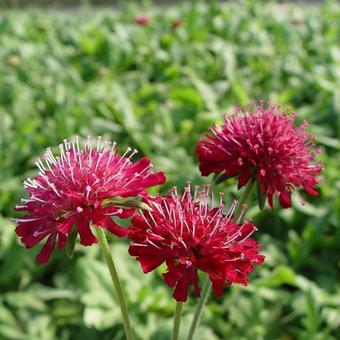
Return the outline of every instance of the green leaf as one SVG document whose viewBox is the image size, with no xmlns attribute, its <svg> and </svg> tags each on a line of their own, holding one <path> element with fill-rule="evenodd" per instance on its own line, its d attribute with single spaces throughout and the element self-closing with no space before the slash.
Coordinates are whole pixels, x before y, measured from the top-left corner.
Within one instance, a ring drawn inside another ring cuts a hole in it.
<svg viewBox="0 0 340 340">
<path fill-rule="evenodd" d="M 227 180 L 228 178 L 226 174 L 227 173 L 222 173 L 220 174 L 215 174 L 213 180 L 213 185 L 217 185 Z"/>
<path fill-rule="evenodd" d="M 256 280 L 254 280 L 253 284 L 257 286 L 266 287 L 275 287 L 284 284 L 296 285 L 296 275 L 294 271 L 290 268 L 286 266 L 282 265 L 280 265 L 273 271 L 267 276 Z"/>
<path fill-rule="evenodd" d="M 187 69 L 187 74 L 190 79 L 197 90 L 200 94 L 205 104 L 207 109 L 211 111 L 217 111 L 218 109 L 216 104 L 217 100 L 216 94 L 213 90 L 211 86 L 197 76 L 191 69 Z"/>
<path fill-rule="evenodd" d="M 144 203 L 140 197 L 129 197 L 125 198 L 119 197 L 114 197 L 103 200 L 102 204 L 104 207 L 111 206 L 109 205 L 127 208 L 132 208 L 132 207 L 144 210 L 151 211 L 153 210 L 151 208 L 148 204 Z"/>
<path fill-rule="evenodd" d="M 257 198 L 259 209 L 262 210 L 264 208 L 266 200 L 266 196 L 262 193 L 260 186 L 260 181 L 257 181 Z"/>
<path fill-rule="evenodd" d="M 75 246 L 76 241 L 78 234 L 76 225 L 73 225 L 72 230 L 68 237 L 66 244 L 66 253 L 69 258 L 72 259 L 73 257 Z"/>
</svg>

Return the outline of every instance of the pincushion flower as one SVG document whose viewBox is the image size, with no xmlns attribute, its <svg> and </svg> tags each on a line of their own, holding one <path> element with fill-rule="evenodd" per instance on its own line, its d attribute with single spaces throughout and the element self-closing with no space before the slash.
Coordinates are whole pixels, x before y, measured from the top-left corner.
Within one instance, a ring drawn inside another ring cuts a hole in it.
<svg viewBox="0 0 340 340">
<path fill-rule="evenodd" d="M 140 25 L 141 26 L 146 26 L 150 24 L 150 20 L 149 16 L 148 16 L 144 14 L 140 14 L 136 16 L 134 20 L 136 24 Z"/>
<path fill-rule="evenodd" d="M 258 254 L 259 246 L 250 236 L 256 231 L 255 225 L 247 221 L 241 224 L 232 220 L 236 204 L 234 204 L 228 214 L 224 212 L 224 207 L 221 199 L 219 207 L 214 208 L 210 202 L 211 198 L 208 189 L 204 188 L 198 193 L 199 188 L 195 186 L 195 193 L 192 197 L 189 184 L 185 189 L 183 195 L 178 195 L 175 188 L 170 196 L 159 196 L 145 199 L 153 211 L 141 212 L 133 217 L 128 237 L 132 240 L 128 252 L 138 260 L 144 273 L 148 273 L 163 263 L 167 264 L 167 272 L 163 274 L 165 282 L 174 289 L 173 297 L 180 302 L 187 301 L 189 286 L 193 285 L 195 295 L 200 297 L 200 291 L 197 272 L 200 270 L 208 274 L 213 286 L 214 293 L 218 296 L 222 295 L 224 285 L 229 286 L 236 282 L 247 286 L 249 272 L 253 271 L 254 266 L 263 263 L 264 256 Z"/>
<path fill-rule="evenodd" d="M 214 125 L 210 129 L 212 134 L 207 134 L 205 139 L 200 141 L 196 148 L 196 153 L 199 159 L 199 167 L 202 175 L 206 176 L 212 173 L 218 174 L 224 173 L 226 177 L 237 177 L 239 186 L 244 186 L 250 181 L 257 181 L 260 191 L 268 200 L 269 205 L 273 207 L 273 196 L 278 194 L 281 206 L 285 208 L 291 206 L 291 195 L 295 187 L 301 187 L 311 196 L 319 195 L 315 188 L 318 181 L 317 176 L 322 170 L 321 164 L 314 160 L 319 150 L 312 150 L 314 137 L 306 131 L 307 123 L 303 123 L 299 126 L 295 126 L 294 122 L 296 118 L 295 114 L 290 115 L 281 111 L 278 105 L 268 103 L 266 106 L 261 103 L 255 105 L 252 113 L 248 107 L 245 113 L 238 110 L 231 116 L 225 117 L 224 122 L 220 128 Z"/>
<path fill-rule="evenodd" d="M 27 212 L 22 218 L 16 219 L 17 225 L 16 232 L 25 246 L 30 248 L 47 238 L 46 242 L 37 257 L 37 263 L 47 263 L 57 242 L 59 249 L 63 248 L 73 229 L 79 234 L 81 245 L 88 246 L 98 241 L 91 231 L 90 224 L 107 229 L 118 237 L 126 236 L 127 230 L 116 224 L 111 217 L 115 216 L 122 218 L 130 216 L 134 211 L 135 207 L 125 207 L 123 198 L 144 195 L 146 188 L 164 183 L 166 178 L 162 172 L 156 173 L 151 171 L 152 164 L 148 158 L 143 158 L 134 163 L 130 160 L 136 152 L 128 148 L 123 155 L 118 154 L 116 143 L 102 141 L 99 136 L 95 148 L 88 137 L 83 150 L 79 145 L 78 137 L 74 142 L 65 140 L 63 144 L 59 145 L 60 155 L 55 157 L 49 147 L 44 155 L 43 161 L 39 159 L 36 164 L 40 172 L 36 178 L 25 180 L 24 185 L 29 197 L 26 199 L 22 199 L 23 205 L 16 206 L 16 210 Z M 116 202 L 122 202 L 121 206 Z"/>
</svg>

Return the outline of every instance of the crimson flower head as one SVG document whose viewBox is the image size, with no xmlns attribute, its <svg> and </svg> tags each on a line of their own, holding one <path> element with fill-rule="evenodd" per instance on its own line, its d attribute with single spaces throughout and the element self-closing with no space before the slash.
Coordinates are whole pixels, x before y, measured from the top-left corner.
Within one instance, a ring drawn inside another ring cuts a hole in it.
<svg viewBox="0 0 340 340">
<path fill-rule="evenodd" d="M 310 149 L 314 144 L 312 135 L 306 131 L 307 122 L 295 127 L 294 122 L 296 118 L 295 114 L 290 115 L 281 111 L 279 105 L 269 104 L 265 106 L 261 101 L 260 105 L 255 104 L 253 113 L 248 107 L 244 114 L 238 109 L 234 115 L 226 117 L 221 127 L 211 126 L 211 135 L 207 134 L 205 140 L 201 140 L 196 147 L 196 153 L 199 159 L 199 167 L 202 175 L 206 176 L 212 173 L 219 174 L 223 173 L 227 177 L 237 177 L 239 186 L 244 186 L 249 181 L 257 180 L 260 191 L 268 200 L 269 205 L 273 207 L 273 195 L 279 196 L 281 206 L 286 208 L 291 206 L 291 193 L 295 187 L 300 187 L 313 197 L 319 194 L 314 188 L 318 182 L 317 176 L 322 170 L 321 164 L 315 161 L 314 157 L 320 151 Z"/>
<path fill-rule="evenodd" d="M 129 249 L 130 256 L 135 256 L 140 263 L 142 269 L 146 274 L 166 262 L 167 272 L 163 274 L 165 282 L 174 289 L 173 297 L 180 302 L 186 302 L 190 285 L 193 284 L 195 296 L 200 296 L 200 291 L 197 272 L 200 270 L 207 273 L 212 283 L 215 295 L 219 296 L 223 294 L 223 285 L 229 286 L 236 282 L 247 286 L 249 272 L 253 271 L 254 266 L 263 263 L 264 256 L 258 254 L 259 250 L 259 244 L 249 237 L 256 231 L 255 225 L 247 221 L 240 223 L 240 217 L 235 223 L 232 219 L 235 209 L 236 203 L 234 203 L 230 211 L 225 214 L 222 198 L 218 207 L 213 208 L 213 198 L 205 186 L 199 193 L 199 187 L 195 187 L 195 194 L 191 195 L 190 184 L 185 189 L 183 195 L 178 195 L 175 188 L 169 196 L 158 196 L 154 198 L 146 198 L 146 203 L 151 207 L 151 211 L 141 212 L 133 217 L 132 222 L 128 236 L 131 241 Z"/>
<path fill-rule="evenodd" d="M 136 24 L 142 26 L 146 26 L 150 24 L 150 19 L 147 15 L 143 14 L 139 14 L 141 15 L 137 15 L 134 20 Z"/>
<path fill-rule="evenodd" d="M 114 216 L 125 218 L 132 215 L 135 209 L 133 206 L 125 204 L 128 198 L 146 194 L 145 190 L 149 187 L 164 183 L 166 178 L 162 172 L 156 173 L 151 172 L 151 161 L 147 158 L 143 158 L 134 163 L 130 160 L 137 151 L 128 148 L 122 156 L 117 152 L 116 143 L 104 141 L 99 137 L 95 147 L 89 137 L 83 149 L 79 146 L 78 137 L 74 142 L 65 140 L 63 144 L 59 145 L 60 155 L 55 157 L 49 147 L 44 155 L 43 160 L 39 159 L 36 164 L 40 172 L 36 178 L 25 180 L 24 185 L 29 197 L 26 199 L 22 199 L 23 205 L 16 206 L 16 210 L 27 212 L 22 218 L 16 219 L 17 224 L 16 233 L 27 248 L 31 248 L 41 241 L 47 239 L 37 258 L 37 263 L 47 263 L 57 242 L 59 249 L 63 248 L 74 229 L 80 235 L 80 243 L 86 247 L 98 241 L 90 230 L 91 222 L 94 226 L 105 228 L 119 237 L 126 236 L 127 230 L 117 225 L 110 217 Z"/>
</svg>

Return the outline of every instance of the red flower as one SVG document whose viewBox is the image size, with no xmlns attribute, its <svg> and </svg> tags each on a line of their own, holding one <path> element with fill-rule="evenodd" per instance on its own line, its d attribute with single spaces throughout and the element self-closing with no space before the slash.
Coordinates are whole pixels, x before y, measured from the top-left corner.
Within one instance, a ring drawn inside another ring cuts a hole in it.
<svg viewBox="0 0 340 340">
<path fill-rule="evenodd" d="M 206 176 L 212 173 L 220 173 L 224 172 L 227 177 L 237 176 L 239 185 L 243 186 L 250 180 L 255 180 L 259 182 L 261 192 L 268 198 L 269 206 L 273 205 L 273 194 L 279 195 L 281 207 L 291 207 L 291 193 L 295 187 L 301 187 L 310 195 L 315 196 L 319 194 L 314 188 L 318 181 L 316 177 L 322 170 L 322 166 L 313 159 L 319 150 L 312 151 L 313 141 L 312 135 L 304 130 L 307 126 L 306 122 L 299 126 L 294 125 L 296 114 L 290 115 L 281 111 L 278 105 L 268 104 L 265 108 L 262 103 L 255 106 L 254 112 L 250 112 L 248 108 L 244 114 L 238 110 L 233 116 L 225 117 L 223 125 L 218 129 L 215 125 L 211 127 L 212 136 L 206 134 L 207 140 L 201 140 L 196 147 L 196 153 L 199 159 L 201 174 Z"/>
<path fill-rule="evenodd" d="M 183 22 L 181 19 L 176 19 L 172 21 L 171 26 L 174 30 L 175 29 L 181 26 L 182 26 Z"/>
<path fill-rule="evenodd" d="M 230 286 L 233 282 L 247 285 L 249 273 L 253 271 L 254 266 L 263 262 L 264 256 L 258 255 L 259 245 L 250 236 L 257 229 L 249 222 L 239 223 L 231 220 L 235 207 L 235 203 L 227 215 L 223 211 L 223 205 L 220 201 L 219 208 L 213 208 L 209 202 L 211 198 L 208 190 L 204 189 L 198 194 L 198 187 L 195 187 L 195 196 L 191 195 L 190 186 L 187 186 L 182 196 L 178 195 L 175 188 L 171 196 L 159 196 L 155 198 L 147 198 L 146 201 L 153 210 L 133 216 L 132 223 L 128 237 L 132 240 L 129 249 L 130 256 L 135 256 L 140 263 L 144 273 L 148 273 L 165 262 L 167 266 L 167 272 L 163 274 L 165 282 L 174 289 L 173 297 L 178 301 L 183 302 L 187 300 L 189 286 L 193 283 L 195 295 L 200 297 L 200 291 L 197 273 L 199 269 L 206 272 L 212 282 L 214 293 L 218 296 L 223 294 L 223 285 Z"/>
<path fill-rule="evenodd" d="M 145 26 L 149 25 L 150 21 L 150 19 L 147 15 L 141 14 L 137 16 L 136 16 L 134 20 L 136 24 L 140 25 L 141 26 Z"/>
<path fill-rule="evenodd" d="M 68 237 L 74 225 L 79 234 L 81 244 L 87 246 L 97 242 L 90 228 L 90 223 L 105 228 L 119 237 L 126 236 L 127 230 L 119 226 L 112 220 L 111 216 L 125 218 L 132 215 L 134 208 L 123 209 L 110 204 L 110 199 L 117 197 L 130 197 L 144 194 L 148 187 L 164 183 L 166 178 L 162 172 L 156 173 L 151 172 L 151 164 L 149 158 L 143 158 L 135 163 L 131 163 L 131 157 L 138 151 L 128 148 L 122 157 L 116 149 L 116 143 L 104 142 L 98 137 L 97 147 L 93 148 L 89 137 L 83 150 L 80 149 L 78 140 L 70 142 L 66 140 L 60 146 L 60 157 L 54 157 L 49 147 L 44 155 L 44 163 L 39 159 L 36 163 L 39 170 L 39 175 L 33 179 L 27 179 L 24 183 L 29 199 L 23 199 L 23 206 L 16 206 L 17 211 L 27 211 L 26 215 L 16 221 L 18 225 L 16 232 L 25 246 L 31 248 L 47 237 L 47 241 L 37 257 L 37 263 L 47 263 L 57 241 L 59 249 L 64 247 Z"/>
</svg>

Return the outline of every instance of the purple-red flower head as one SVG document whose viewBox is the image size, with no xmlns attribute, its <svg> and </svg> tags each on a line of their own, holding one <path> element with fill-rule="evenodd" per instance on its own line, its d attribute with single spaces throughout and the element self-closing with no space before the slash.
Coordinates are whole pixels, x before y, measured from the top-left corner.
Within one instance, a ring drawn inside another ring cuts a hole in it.
<svg viewBox="0 0 340 340">
<path fill-rule="evenodd" d="M 134 163 L 130 160 L 136 152 L 128 148 L 123 155 L 118 154 L 116 143 L 102 141 L 99 136 L 95 148 L 89 137 L 83 150 L 79 147 L 78 137 L 74 142 L 65 140 L 63 144 L 59 145 L 60 155 L 56 157 L 52 154 L 50 147 L 44 154 L 43 161 L 39 159 L 36 163 L 39 170 L 38 176 L 33 179 L 27 179 L 24 184 L 29 197 L 22 200 L 22 205 L 16 206 L 16 210 L 27 212 L 22 218 L 16 219 L 18 225 L 16 232 L 25 246 L 29 249 L 47 237 L 47 240 L 37 258 L 38 263 L 47 263 L 57 242 L 59 249 L 64 247 L 68 238 L 74 226 L 79 234 L 81 244 L 87 246 L 97 242 L 89 227 L 91 223 L 96 226 L 105 228 L 119 237 L 126 236 L 127 230 L 119 226 L 112 220 L 112 216 L 125 218 L 133 214 L 135 208 L 126 208 L 110 204 L 113 198 L 122 197 L 132 197 L 146 194 L 145 190 L 149 187 L 164 183 L 166 178 L 162 172 L 154 173 L 150 170 L 152 166 L 149 158 L 143 158 Z"/>
<path fill-rule="evenodd" d="M 250 236 L 257 230 L 251 222 L 240 223 L 240 219 L 234 223 L 232 219 L 235 208 L 235 203 L 229 212 L 225 214 L 222 200 L 219 207 L 213 207 L 212 198 L 208 189 L 204 188 L 200 191 L 196 186 L 193 197 L 189 185 L 181 196 L 177 194 L 176 189 L 168 196 L 160 196 L 145 199 L 153 211 L 142 212 L 132 218 L 132 224 L 128 236 L 131 240 L 129 251 L 130 255 L 135 256 L 140 263 L 143 271 L 148 273 L 165 262 L 167 266 L 167 272 L 163 274 L 165 282 L 174 289 L 173 297 L 178 301 L 183 302 L 187 300 L 189 288 L 192 283 L 196 297 L 200 295 L 200 291 L 197 272 L 201 270 L 207 273 L 213 285 L 214 293 L 218 296 L 223 294 L 223 285 L 229 286 L 233 283 L 247 284 L 249 273 L 253 271 L 254 266 L 263 263 L 264 256 L 258 254 L 259 246 Z"/>
<path fill-rule="evenodd" d="M 212 173 L 223 173 L 228 177 L 237 177 L 240 186 L 246 185 L 249 180 L 257 180 L 262 194 L 268 198 L 269 205 L 273 206 L 273 195 L 279 195 L 281 207 L 291 207 L 291 194 L 295 187 L 302 187 L 308 194 L 315 196 L 319 193 L 314 189 L 318 182 L 317 177 L 322 170 L 321 164 L 315 161 L 315 157 L 319 150 L 312 150 L 314 136 L 305 130 L 307 126 L 306 121 L 298 127 L 294 125 L 296 114 L 289 115 L 281 111 L 279 105 L 269 104 L 265 107 L 261 102 L 260 106 L 255 104 L 254 111 L 250 112 L 249 107 L 244 114 L 239 109 L 234 115 L 226 117 L 221 127 L 211 126 L 212 135 L 206 134 L 207 140 L 201 140 L 196 147 L 196 153 L 199 159 L 199 165 L 202 175 L 206 176 Z"/>
<path fill-rule="evenodd" d="M 136 16 L 134 20 L 136 24 L 142 26 L 146 26 L 150 24 L 150 20 L 149 16 L 148 16 L 144 14 L 140 14 Z"/>
</svg>

